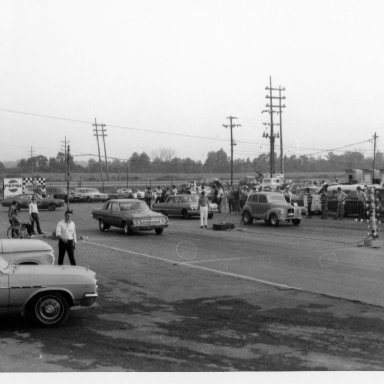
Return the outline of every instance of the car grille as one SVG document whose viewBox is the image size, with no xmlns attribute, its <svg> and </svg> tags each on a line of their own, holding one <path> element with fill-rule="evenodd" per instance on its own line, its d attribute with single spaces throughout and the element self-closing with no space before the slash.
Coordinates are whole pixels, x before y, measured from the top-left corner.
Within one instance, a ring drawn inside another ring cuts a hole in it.
<svg viewBox="0 0 384 384">
<path fill-rule="evenodd" d="M 294 214 L 294 209 L 289 208 L 288 211 L 288 216 L 293 216 Z"/>
</svg>

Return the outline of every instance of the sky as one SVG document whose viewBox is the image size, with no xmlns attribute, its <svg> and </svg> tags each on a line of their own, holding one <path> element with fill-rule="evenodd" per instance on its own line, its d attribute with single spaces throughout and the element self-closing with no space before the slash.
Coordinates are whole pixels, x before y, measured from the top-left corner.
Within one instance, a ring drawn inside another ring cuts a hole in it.
<svg viewBox="0 0 384 384">
<path fill-rule="evenodd" d="M 283 149 L 285 154 L 324 156 L 330 149 L 339 154 L 347 150 L 358 150 L 371 157 L 373 151 L 372 136 L 378 134 L 377 149 L 383 151 L 382 142 L 384 115 L 384 25 L 382 18 L 384 6 L 380 0 L 259 0 L 33 0 L 1 0 L 0 9 L 0 161 L 12 161 L 41 154 L 52 158 L 61 150 L 64 140 L 69 140 L 70 149 L 76 160 L 84 160 L 99 153 L 93 123 L 105 124 L 107 157 L 127 159 L 135 152 L 145 152 L 152 158 L 163 149 L 174 151 L 174 156 L 205 161 L 208 152 L 222 149 L 230 155 L 230 130 L 222 125 L 229 125 L 229 116 L 236 116 L 234 158 L 254 158 L 269 151 L 269 139 L 263 136 L 270 118 L 265 112 L 270 77 L 274 88 L 284 87 L 285 105 L 282 115 Z"/>
</svg>

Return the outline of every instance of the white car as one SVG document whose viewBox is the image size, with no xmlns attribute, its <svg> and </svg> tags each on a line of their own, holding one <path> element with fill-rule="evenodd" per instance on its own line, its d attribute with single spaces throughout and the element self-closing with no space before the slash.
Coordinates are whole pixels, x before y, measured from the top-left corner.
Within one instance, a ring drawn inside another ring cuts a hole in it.
<svg viewBox="0 0 384 384">
<path fill-rule="evenodd" d="M 0 255 L 10 264 L 14 265 L 27 264 L 31 265 L 44 264 L 54 264 L 55 258 L 53 248 L 47 243 L 41 240 L 35 239 L 0 239 Z"/>
<path fill-rule="evenodd" d="M 90 306 L 95 302 L 98 296 L 96 274 L 87 268 L 79 266 L 37 265 L 13 265 L 9 263 L 0 255 L 0 312 L 4 311 L 9 312 L 17 311 L 32 318 L 37 324 L 47 327 L 55 327 L 65 322 L 68 318 L 70 307 L 77 306 Z"/>
<path fill-rule="evenodd" d="M 107 193 L 101 193 L 98 189 L 94 188 L 90 188 L 86 187 L 88 188 L 75 188 L 73 196 L 73 200 L 98 201 L 104 201 L 108 200 L 109 196 Z"/>
</svg>

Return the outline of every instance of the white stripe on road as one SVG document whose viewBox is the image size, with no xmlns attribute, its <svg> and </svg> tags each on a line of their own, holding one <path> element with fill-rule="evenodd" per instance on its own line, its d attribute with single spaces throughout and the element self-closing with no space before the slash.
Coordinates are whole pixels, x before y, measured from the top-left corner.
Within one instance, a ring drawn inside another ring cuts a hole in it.
<svg viewBox="0 0 384 384">
<path fill-rule="evenodd" d="M 175 264 L 192 268 L 206 271 L 218 274 L 255 282 L 280 288 L 297 290 L 300 291 L 304 291 L 303 289 L 296 287 L 287 285 L 265 280 L 259 279 L 244 275 L 223 271 L 217 270 L 212 268 L 191 264 L 191 262 L 181 262 L 155 256 L 134 251 L 131 251 L 110 246 L 103 244 L 97 243 L 90 241 L 86 241 L 85 244 L 87 243 L 91 244 L 112 250 L 129 254 L 142 256 L 148 258 L 157 260 L 172 264 Z M 228 260 L 232 259 L 218 259 L 216 260 L 207 260 L 201 262 L 210 262 Z M 249 258 L 248 256 L 243 258 Z"/>
</svg>

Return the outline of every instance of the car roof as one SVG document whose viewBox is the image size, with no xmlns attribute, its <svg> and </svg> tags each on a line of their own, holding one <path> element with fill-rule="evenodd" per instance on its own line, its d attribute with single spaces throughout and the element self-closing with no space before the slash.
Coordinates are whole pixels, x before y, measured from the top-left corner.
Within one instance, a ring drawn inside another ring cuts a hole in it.
<svg viewBox="0 0 384 384">
<path fill-rule="evenodd" d="M 106 202 L 124 202 L 122 203 L 127 202 L 142 202 L 142 200 L 140 200 L 132 198 L 133 199 L 111 199 Z"/>
</svg>

